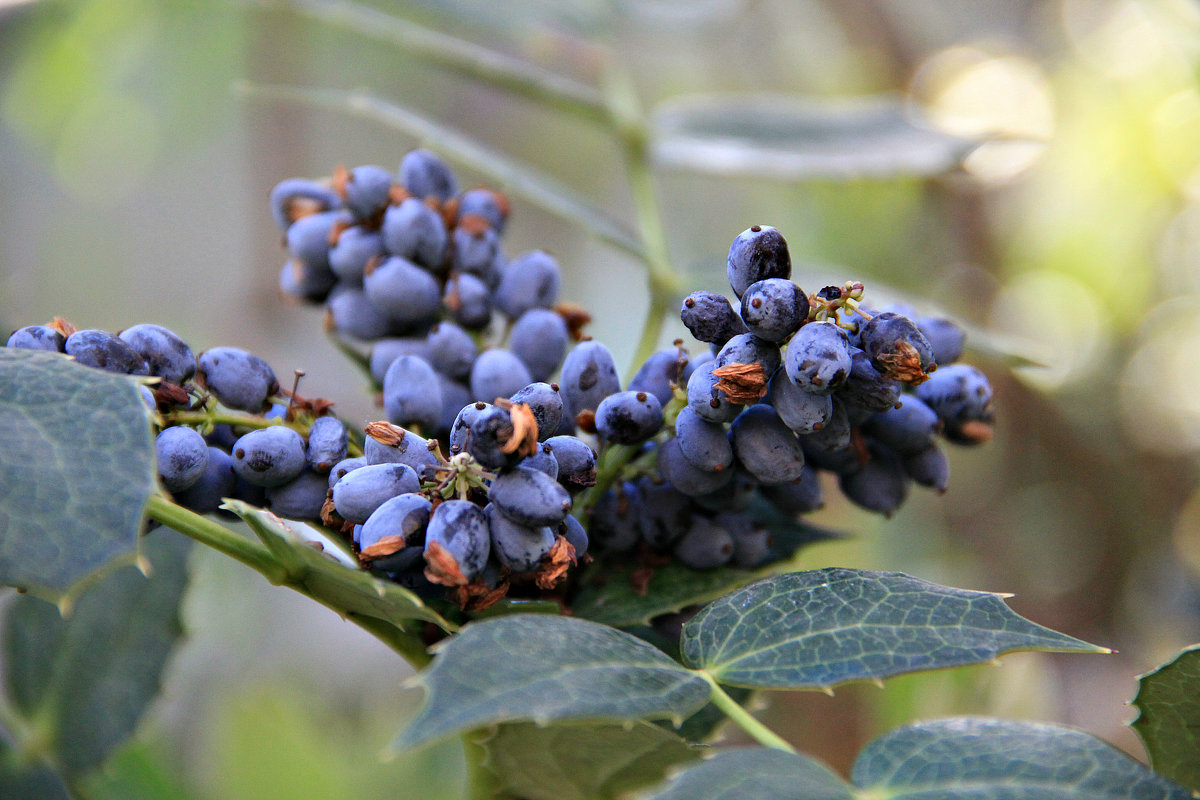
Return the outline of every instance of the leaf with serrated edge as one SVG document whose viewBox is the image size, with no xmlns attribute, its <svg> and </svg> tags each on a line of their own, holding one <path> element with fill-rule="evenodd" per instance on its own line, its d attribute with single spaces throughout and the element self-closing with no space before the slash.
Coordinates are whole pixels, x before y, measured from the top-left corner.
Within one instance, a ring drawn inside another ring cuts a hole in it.
<svg viewBox="0 0 1200 800">
<path fill-rule="evenodd" d="M 629 727 L 622 725 L 556 725 L 541 727 L 527 723 L 499 726 L 495 735 L 480 743 L 487 752 L 487 766 L 499 779 L 503 790 L 529 800 L 606 800 L 661 780 L 669 769 L 699 759 L 699 751 L 678 736 L 653 724 L 639 722 Z"/>
<path fill-rule="evenodd" d="M 903 574 L 828 568 L 777 576 L 752 584 L 707 606 L 684 626 L 680 645 L 684 664 L 703 669 L 723 684 L 756 688 L 823 689 L 851 681 L 877 680 L 905 673 L 995 661 L 1000 654 L 1020 650 L 1067 652 L 1110 652 L 1031 622 L 1013 612 L 997 594 L 945 587 Z"/>
<path fill-rule="evenodd" d="M 496 723 L 526 721 L 544 724 L 561 721 L 616 722 L 656 718 L 682 719 L 703 706 L 712 692 L 707 682 L 650 645 L 622 631 L 583 620 L 564 617 L 520 614 L 468 624 L 458 635 L 441 643 L 433 664 L 419 675 L 427 691 L 426 702 L 417 716 L 399 736 L 395 746 L 402 749 L 423 745 L 458 733 Z"/>
<path fill-rule="evenodd" d="M 140 397 L 135 379 L 81 365 L 60 354 L 0 347 L 0 584 L 21 587 L 57 603 L 98 571 L 134 559 L 144 504 L 156 488 L 153 436 L 147 410 Z"/>
<path fill-rule="evenodd" d="M 1139 709 L 1139 715 L 1131 724 L 1142 740 L 1155 770 L 1166 777 L 1200 792 L 1200 644 L 1185 649 L 1171 661 L 1138 678 L 1139 687 L 1132 704 Z"/>
<path fill-rule="evenodd" d="M 165 663 L 181 632 L 178 607 L 187 583 L 186 559 L 192 542 L 171 529 L 160 528 L 148 535 L 143 548 L 152 576 L 148 578 L 132 565 L 112 571 L 81 594 L 67 619 L 56 618 L 54 606 L 34 596 L 14 597 L 7 615 L 3 645 L 7 687 L 17 709 L 50 745 L 56 763 L 68 777 L 78 776 L 97 766 L 133 732 L 141 715 L 158 692 Z"/>
<path fill-rule="evenodd" d="M 341 612 L 368 616 L 396 623 L 405 620 L 424 620 L 435 624 L 447 631 L 453 631 L 457 627 L 427 605 L 415 594 L 392 582 L 377 578 L 365 571 L 350 567 L 316 549 L 297 534 L 288 524 L 271 513 L 242 502 L 229 500 L 222 506 L 242 518 L 284 566 L 288 576 L 285 582 L 291 587 Z"/>
<path fill-rule="evenodd" d="M 855 796 L 851 787 L 824 765 L 806 756 L 771 749 L 745 748 L 724 751 L 698 765 L 689 768 L 674 777 L 668 784 L 644 800 L 852 800 Z"/>
<path fill-rule="evenodd" d="M 869 744 L 858 757 L 852 771 L 852 781 L 865 796 L 893 798 L 968 798 L 983 800 L 1186 800 L 1192 793 L 1151 772 L 1145 766 L 1110 745 L 1083 732 L 1056 725 L 982 718 L 954 718 L 913 725 L 891 732 Z"/>
<path fill-rule="evenodd" d="M 905 175 L 936 175 L 956 169 L 979 142 L 942 133 L 922 123 L 899 96 L 891 95 L 832 101 L 791 95 L 738 93 L 697 95 L 669 100 L 653 113 L 652 154 L 657 165 L 722 175 L 759 177 L 774 180 L 848 179 Z"/>
</svg>

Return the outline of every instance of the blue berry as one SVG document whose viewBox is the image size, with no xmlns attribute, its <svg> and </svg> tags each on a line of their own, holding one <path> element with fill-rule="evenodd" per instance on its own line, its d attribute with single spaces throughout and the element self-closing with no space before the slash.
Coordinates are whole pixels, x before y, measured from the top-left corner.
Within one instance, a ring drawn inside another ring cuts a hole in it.
<svg viewBox="0 0 1200 800">
<path fill-rule="evenodd" d="M 590 340 L 579 343 L 566 355 L 561 371 L 560 386 L 567 404 L 575 414 L 588 410 L 594 411 L 604 398 L 619 391 L 621 387 L 612 355 L 608 348 L 600 342 Z"/>
<path fill-rule="evenodd" d="M 442 273 L 449 237 L 442 217 L 427 204 L 417 198 L 407 198 L 399 204 L 388 207 L 383 218 L 381 232 L 385 249 L 394 256 L 409 260 L 434 273 Z"/>
<path fill-rule="evenodd" d="M 305 445 L 301 435 L 289 428 L 279 425 L 254 430 L 242 436 L 236 441 L 232 451 L 234 472 L 241 478 L 254 486 L 265 487 L 280 486 L 296 478 L 306 466 Z"/>
<path fill-rule="evenodd" d="M 741 317 L 750 332 L 762 339 L 773 342 L 782 342 L 794 333 L 808 320 L 809 302 L 804 292 L 790 280 L 779 278 L 768 278 L 751 284 L 741 297 Z"/>
<path fill-rule="evenodd" d="M 432 354 L 426 337 L 395 337 L 376 340 L 371 349 L 369 359 L 369 368 L 372 376 L 377 383 L 382 384 L 387 371 L 393 362 L 401 356 L 408 355 L 417 356 L 427 361 L 432 361 Z"/>
<path fill-rule="evenodd" d="M 478 405 L 464 407 L 464 413 L 469 409 L 476 409 L 475 413 L 466 417 L 467 421 L 460 429 L 460 434 L 465 427 L 465 435 L 463 449 L 473 457 L 484 469 L 501 470 L 514 466 L 522 457 L 508 445 L 515 432 L 510 413 L 503 408 L 485 403 L 482 410 L 478 410 Z M 452 431 L 452 444 L 455 438 Z"/>
<path fill-rule="evenodd" d="M 626 391 L 610 395 L 600 402 L 595 414 L 595 425 L 598 436 L 603 440 L 618 444 L 633 445 L 647 440 L 660 430 L 663 424 L 663 413 L 661 404 L 655 396 L 646 392 Z"/>
<path fill-rule="evenodd" d="M 431 550 L 435 545 L 441 548 L 456 561 L 459 570 L 468 581 L 472 580 L 484 570 L 490 554 L 490 533 L 487 517 L 483 509 L 467 501 L 459 500 L 448 500 L 437 505 L 433 510 L 426 530 L 425 547 L 426 560 L 431 561 Z"/>
<path fill-rule="evenodd" d="M 524 404 L 530 408 L 538 427 L 538 440 L 544 442 L 556 433 L 561 423 L 564 412 L 563 400 L 556 384 L 549 384 L 542 382 L 532 382 L 508 398 L 515 404 Z"/>
<path fill-rule="evenodd" d="M 445 437 L 450 433 L 460 410 L 474 401 L 469 388 L 465 385 L 446 376 L 439 372 L 438 377 L 442 400 L 442 412 L 434 431 L 438 437 Z"/>
<path fill-rule="evenodd" d="M 574 550 L 576 559 L 582 558 L 587 552 L 589 548 L 589 537 L 582 525 L 572 514 L 568 514 L 560 526 L 561 533 Z"/>
<path fill-rule="evenodd" d="M 558 465 L 551 447 L 544 442 L 540 442 L 536 453 L 523 459 L 518 465 L 543 472 L 553 479 L 557 480 L 558 474 Z"/>
<path fill-rule="evenodd" d="M 198 359 L 197 377 L 203 386 L 228 408 L 256 413 L 260 413 L 267 407 L 269 398 L 279 392 L 279 386 L 275 374 L 269 365 L 260 358 L 244 350 L 233 347 L 216 347 L 203 352 Z"/>
<path fill-rule="evenodd" d="M 780 371 L 770 380 L 766 401 L 774 407 L 782 420 L 792 431 L 800 435 L 807 435 L 826 426 L 832 414 L 833 400 L 829 394 L 817 394 L 803 390 L 792 381 L 784 371 Z"/>
<path fill-rule="evenodd" d="M 800 389 L 815 394 L 828 394 L 840 387 L 846 381 L 852 366 L 852 355 L 850 343 L 844 330 L 833 322 L 817 321 L 805 325 L 792 338 L 787 347 L 785 367 L 788 376 Z"/>
<path fill-rule="evenodd" d="M 869 356 L 862 350 L 853 347 L 851 369 L 845 381 L 837 393 L 838 398 L 848 406 L 859 408 L 873 412 L 882 412 L 896 405 L 900 401 L 901 387 L 899 381 L 889 378 L 874 367 Z"/>
<path fill-rule="evenodd" d="M 296 478 L 280 486 L 266 488 L 266 501 L 272 512 L 285 519 L 319 521 L 328 491 L 326 476 L 306 468 Z"/>
<path fill-rule="evenodd" d="M 399 180 L 407 192 L 417 198 L 431 198 L 444 203 L 457 194 L 457 182 L 452 171 L 440 157 L 427 149 L 419 148 L 408 152 L 402 159 L 399 170 Z"/>
<path fill-rule="evenodd" d="M 625 482 L 611 489 L 606 490 L 597 501 L 590 512 L 588 530 L 590 543 L 599 550 L 606 552 L 626 552 L 634 548 L 642 538 L 640 526 L 644 505 L 641 495 L 635 484 Z"/>
<path fill-rule="evenodd" d="M 742 406 L 731 402 L 726 393 L 716 387 L 720 379 L 713 375 L 713 371 L 719 366 L 714 359 L 702 364 L 693 372 L 688 381 L 686 390 L 688 406 L 701 418 L 712 423 L 730 422 L 742 411 Z"/>
<path fill-rule="evenodd" d="M 934 489 L 940 493 L 945 492 L 948 486 L 950 469 L 948 460 L 943 450 L 934 443 L 923 450 L 907 455 L 903 457 L 903 468 L 908 477 L 919 485 Z"/>
<path fill-rule="evenodd" d="M 546 308 L 532 308 L 519 315 L 512 327 L 509 339 L 509 348 L 526 365 L 533 381 L 543 381 L 556 372 L 563 361 L 569 337 L 567 325 L 562 316 Z"/>
<path fill-rule="evenodd" d="M 284 297 L 308 303 L 318 303 L 324 301 L 337 284 L 337 277 L 325 266 L 314 267 L 295 259 L 289 259 L 281 269 L 279 277 L 279 289 Z"/>
<path fill-rule="evenodd" d="M 661 475 L 680 492 L 691 497 L 713 493 L 725 486 L 732 478 L 735 470 L 729 469 L 706 471 L 693 466 L 683 455 L 677 438 L 671 438 L 659 446 L 657 453 L 657 466 Z"/>
<path fill-rule="evenodd" d="M 376 341 L 387 335 L 393 328 L 391 320 L 372 303 L 361 289 L 351 286 L 343 286 L 334 291 L 327 299 L 325 310 L 325 328 L 344 336 L 348 336 L 365 341 Z"/>
<path fill-rule="evenodd" d="M 556 480 L 537 470 L 519 466 L 509 471 L 501 473 L 493 481 L 488 492 L 488 498 L 505 516 L 514 521 L 530 527 L 556 525 L 562 521 L 572 505 L 570 495 Z"/>
<path fill-rule="evenodd" d="M 396 463 L 409 465 L 418 475 L 423 476 L 427 468 L 439 466 L 439 462 L 436 456 L 430 449 L 431 445 L 436 445 L 435 441 L 426 439 L 410 431 L 395 427 L 392 431 L 393 437 L 399 440 L 394 444 L 386 444 L 369 434 L 364 441 L 364 456 L 370 465 Z"/>
<path fill-rule="evenodd" d="M 733 451 L 726 431 L 723 425 L 707 421 L 699 415 L 689 406 L 680 410 L 675 423 L 675 431 L 680 449 L 685 458 L 696 468 L 708 472 L 729 468 L 733 463 Z"/>
<path fill-rule="evenodd" d="M 196 359 L 191 349 L 181 337 L 163 326 L 147 323 L 132 326 L 120 332 L 117 336 L 135 350 L 145 359 L 150 375 L 159 377 L 173 384 L 181 385 L 191 379 L 196 370 Z"/>
<path fill-rule="evenodd" d="M 949 440 L 962 444 L 976 444 L 990 439 L 993 414 L 991 407 L 992 389 L 986 376 L 977 368 L 963 364 L 951 364 L 935 373 L 929 380 L 917 387 L 916 396 L 926 403 L 944 423 L 944 433 Z"/>
<path fill-rule="evenodd" d="M 655 396 L 664 408 L 674 397 L 674 387 L 686 386 L 684 372 L 689 362 L 686 352 L 677 346 L 654 353 L 645 361 L 631 380 L 627 388 L 633 391 L 646 392 Z"/>
<path fill-rule="evenodd" d="M 411 327 L 432 322 L 441 307 L 441 289 L 433 275 L 405 258 L 393 256 L 368 269 L 364 277 L 363 289 L 370 302 L 392 322 L 399 326 Z"/>
<path fill-rule="evenodd" d="M 414 425 L 431 431 L 438 423 L 442 414 L 442 400 L 440 383 L 433 367 L 425 360 L 417 356 L 405 355 L 393 361 L 384 377 L 382 394 L 385 412 L 389 421 L 400 426 Z"/>
<path fill-rule="evenodd" d="M 64 352 L 65 338 L 62 333 L 52 327 L 44 325 L 32 325 L 17 330 L 12 333 L 7 341 L 6 347 L 39 350 L 55 352 Z"/>
<path fill-rule="evenodd" d="M 382 235 L 377 231 L 368 229 L 359 224 L 342 229 L 337 235 L 336 241 L 329 247 L 328 260 L 330 270 L 343 285 L 361 287 L 366 269 L 372 260 L 383 257 L 384 249 Z"/>
<path fill-rule="evenodd" d="M 523 253 L 512 260 L 504 270 L 494 295 L 495 306 L 511 319 L 516 319 L 532 308 L 550 308 L 556 302 L 561 282 L 561 271 L 557 260 L 541 250 Z"/>
<path fill-rule="evenodd" d="M 370 222 L 376 219 L 389 204 L 393 180 L 392 174 L 383 167 L 371 165 L 354 167 L 346 173 L 340 187 L 346 208 L 353 214 L 357 222 Z"/>
<path fill-rule="evenodd" d="M 727 262 L 727 277 L 736 295 L 740 298 L 747 288 L 758 281 L 770 278 L 788 279 L 791 275 L 791 264 L 787 244 L 782 235 L 774 227 L 755 225 L 740 234 L 731 244 Z"/>
<path fill-rule="evenodd" d="M 205 470 L 198 480 L 187 489 L 172 493 L 176 503 L 197 513 L 203 514 L 217 511 L 225 498 L 234 495 L 237 479 L 232 467 L 232 457 L 226 452 L 218 447 L 208 446 Z"/>
<path fill-rule="evenodd" d="M 770 560 L 772 540 L 769 530 L 746 515 L 738 513 L 725 513 L 714 516 L 712 521 L 727 532 L 731 537 L 734 549 L 730 563 L 736 567 L 747 569 L 758 567 Z"/>
<path fill-rule="evenodd" d="M 796 435 L 786 426 L 772 407 L 764 404 L 758 404 L 747 408 L 731 425 L 731 436 L 734 452 L 741 466 L 761 484 L 770 485 L 790 482 L 801 477 L 804 464 L 804 455 Z"/>
<path fill-rule="evenodd" d="M 159 479 L 168 491 L 176 492 L 188 489 L 200 479 L 206 470 L 208 457 L 208 447 L 202 435 L 192 428 L 177 426 L 164 429 L 156 438 L 155 449 Z"/>
<path fill-rule="evenodd" d="M 887 377 L 916 385 L 927 379 L 929 373 L 936 369 L 932 346 L 909 317 L 892 312 L 883 312 L 874 316 L 863 325 L 859 335 L 860 347 L 870 358 L 873 366 Z"/>
<path fill-rule="evenodd" d="M 640 523 L 639 527 L 643 538 L 650 546 L 660 550 L 667 549 L 687 531 L 691 520 L 693 504 L 690 498 L 665 481 L 656 483 L 650 476 L 645 476 L 636 483 L 642 499 Z"/>
<path fill-rule="evenodd" d="M 962 328 L 953 322 L 945 318 L 934 316 L 919 317 L 915 321 L 918 328 L 928 341 L 932 348 L 934 361 L 941 366 L 949 365 L 959 360 L 963 353 L 965 342 L 965 333 Z"/>
<path fill-rule="evenodd" d="M 888 516 L 901 506 L 907 495 L 909 481 L 899 454 L 872 440 L 868 445 L 869 457 L 860 469 L 839 476 L 839 485 L 844 495 L 858 506 Z"/>
<path fill-rule="evenodd" d="M 463 327 L 469 330 L 481 330 L 487 327 L 492 318 L 492 294 L 487 284 L 477 276 L 467 273 L 455 273 L 447 280 L 441 302 L 454 320 Z"/>
<path fill-rule="evenodd" d="M 682 302 L 680 314 L 683 323 L 697 340 L 721 346 L 732 337 L 749 331 L 745 323 L 723 295 L 706 291 L 696 291 L 686 297 Z"/>
<path fill-rule="evenodd" d="M 466 191 L 458 198 L 457 209 L 457 222 L 461 224 L 468 222 L 467 218 L 471 216 L 478 216 L 487 222 L 498 233 L 502 234 L 508 213 L 508 205 L 506 199 L 498 193 L 490 189 L 484 188 L 477 188 Z"/>
<path fill-rule="evenodd" d="M 594 485 L 596 481 L 596 452 L 584 441 L 574 436 L 566 435 L 557 435 L 544 440 L 550 448 L 558 465 L 558 481 L 572 493 Z"/>
<path fill-rule="evenodd" d="M 371 513 L 386 501 L 401 494 L 420 491 L 420 482 L 416 472 L 406 464 L 391 463 L 363 466 L 348 473 L 332 486 L 332 499 L 337 512 L 345 521 L 364 524 Z"/>
<path fill-rule="evenodd" d="M 555 535 L 552 529 L 546 526 L 528 526 L 512 521 L 493 504 L 489 504 L 485 509 L 489 524 L 491 543 L 491 552 L 501 564 L 516 573 L 529 572 L 537 569 L 543 557 L 548 554 L 555 542 Z"/>
<path fill-rule="evenodd" d="M 385 501 L 371 513 L 359 532 L 357 542 L 361 550 L 367 550 L 385 540 L 399 539 L 406 546 L 421 544 L 432 512 L 432 503 L 422 495 L 417 493 L 403 493 Z"/>
<path fill-rule="evenodd" d="M 865 432 L 902 456 L 912 455 L 931 446 L 941 426 L 937 414 L 919 398 L 911 395 L 905 395 L 900 406 L 891 408 L 884 412 L 872 415 L 862 427 Z"/>
<path fill-rule="evenodd" d="M 529 371 L 521 360 L 509 350 L 496 348 L 482 352 L 475 361 L 470 372 L 470 388 L 475 399 L 489 402 L 498 398 L 508 398 L 533 381 Z"/>
<path fill-rule="evenodd" d="M 331 273 L 329 262 L 329 251 L 335 225 L 348 221 L 344 211 L 327 211 L 308 215 L 297 220 L 287 229 L 286 238 L 287 249 L 292 259 L 315 271 Z"/>
<path fill-rule="evenodd" d="M 499 234 L 489 226 L 465 226 L 461 225 L 455 228 L 452 237 L 453 246 L 451 264 L 453 270 L 472 274 L 483 280 L 487 285 L 492 286 L 498 284 L 503 259 Z"/>
<path fill-rule="evenodd" d="M 792 482 L 770 486 L 760 487 L 760 493 L 779 511 L 790 516 L 795 516 L 812 512 L 824 507 L 823 493 L 817 470 L 807 462 L 800 478 Z"/>
<path fill-rule="evenodd" d="M 145 360 L 135 349 L 112 333 L 100 330 L 90 329 L 77 331 L 65 338 L 64 349 L 67 354 L 73 356 L 78 363 L 91 367 L 122 374 L 144 375 L 148 374 L 148 368 Z"/>
<path fill-rule="evenodd" d="M 431 365 L 441 374 L 454 379 L 466 379 L 470 376 L 477 354 L 477 349 L 474 339 L 462 328 L 451 322 L 443 321 L 436 324 L 430 331 L 427 337 L 430 352 L 429 359 Z"/>
<path fill-rule="evenodd" d="M 275 224 L 285 233 L 293 223 L 303 216 L 316 212 L 322 212 L 340 207 L 341 199 L 337 192 L 328 186 L 308 179 L 292 178 L 280 182 L 270 191 L 269 204 Z"/>
<path fill-rule="evenodd" d="M 315 419 L 309 429 L 307 448 L 307 459 L 313 471 L 322 475 L 327 474 L 333 467 L 347 458 L 348 442 L 348 432 L 344 424 L 337 417 L 325 416 Z"/>
<path fill-rule="evenodd" d="M 689 529 L 675 544 L 673 548 L 674 557 L 682 564 L 690 568 L 702 570 L 711 569 L 725 565 L 732 559 L 734 552 L 734 540 L 726 530 L 705 517 L 695 516 Z"/>
<path fill-rule="evenodd" d="M 762 367 L 764 380 L 769 381 L 781 364 L 782 358 L 778 345 L 749 333 L 733 336 L 718 352 L 715 360 L 718 368 L 736 364 L 757 364 Z"/>
<path fill-rule="evenodd" d="M 348 473 L 354 470 L 367 465 L 369 462 L 365 456 L 357 456 L 359 457 L 346 458 L 339 462 L 330 469 L 327 480 L 327 488 L 332 489 L 333 485 Z"/>
<path fill-rule="evenodd" d="M 838 398 L 834 397 L 829 422 L 822 428 L 809 434 L 799 437 L 806 459 L 818 468 L 828 470 L 841 474 L 857 469 L 860 464 L 858 454 L 854 446 L 853 432 L 845 405 Z"/>
</svg>

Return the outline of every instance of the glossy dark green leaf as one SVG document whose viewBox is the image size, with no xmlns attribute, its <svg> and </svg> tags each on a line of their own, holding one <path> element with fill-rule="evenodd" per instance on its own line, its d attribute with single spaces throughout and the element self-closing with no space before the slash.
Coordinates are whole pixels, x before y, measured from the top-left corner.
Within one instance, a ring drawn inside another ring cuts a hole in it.
<svg viewBox="0 0 1200 800">
<path fill-rule="evenodd" d="M 835 101 L 786 95 L 736 93 L 688 97 L 667 102 L 653 114 L 652 154 L 658 165 L 726 176 L 751 176 L 776 180 L 841 179 L 941 174 L 956 169 L 978 143 L 934 130 L 898 96 L 878 96 Z"/>
<path fill-rule="evenodd" d="M 24 588 L 57 601 L 81 580 L 134 554 L 145 501 L 156 489 L 153 438 L 148 415 L 133 379 L 78 364 L 63 355 L 0 347 L 0 583 Z"/>
<path fill-rule="evenodd" d="M 224 507 L 242 517 L 282 565 L 286 574 L 285 581 L 289 586 L 343 614 L 357 614 L 396 623 L 408 620 L 421 620 L 433 622 L 449 632 L 456 628 L 412 592 L 392 582 L 378 578 L 365 571 L 351 567 L 325 554 L 298 534 L 289 523 L 268 512 L 240 501 L 229 501 Z"/>
<path fill-rule="evenodd" d="M 1102 652 L 1106 650 L 1030 622 L 1008 608 L 1001 595 L 945 587 L 899 573 L 830 568 L 777 576 L 760 581 L 708 605 L 684 626 L 680 649 L 685 664 L 705 670 L 721 683 L 758 688 L 823 689 L 851 681 L 877 680 L 904 673 L 989 662 L 1010 651 Z"/>
<path fill-rule="evenodd" d="M 653 724 L 638 722 L 629 727 L 622 725 L 554 725 L 542 727 L 527 723 L 500 726 L 494 736 L 481 743 L 487 752 L 487 765 L 498 777 L 502 788 L 515 795 L 530 800 L 606 800 L 662 780 L 668 770 L 699 758 L 699 752 L 678 736 Z"/>
<path fill-rule="evenodd" d="M 972 800 L 1182 800 L 1192 797 L 1189 791 L 1157 775 L 1132 758 L 1104 742 L 1080 731 L 1054 725 L 982 718 L 956 718 L 903 727 L 874 741 L 861 752 L 852 771 L 852 780 L 863 797 L 923 800 L 938 798 Z"/>
<path fill-rule="evenodd" d="M 585 722 L 620 722 L 653 718 L 684 718 L 704 705 L 711 693 L 708 683 L 645 642 L 611 627 L 568 617 L 520 614 L 472 623 L 440 646 L 433 664 L 418 676 L 427 693 L 425 705 L 396 741 L 397 748 L 415 747 L 469 730 L 496 723 L 527 721 L 542 724 L 570 720 Z"/>
<path fill-rule="evenodd" d="M 1171 661 L 1150 672 L 1139 677 L 1139 687 L 1133 703 L 1140 711 L 1132 725 L 1144 743 L 1154 769 L 1165 777 L 1200 792 L 1200 645 L 1195 645 L 1184 650 Z"/>
<path fill-rule="evenodd" d="M 756 574 L 747 570 L 724 568 L 709 570 L 694 570 L 674 562 L 654 569 L 646 583 L 637 582 L 629 570 L 616 565 L 610 570 L 606 561 L 587 571 L 589 582 L 585 584 L 572 605 L 572 612 L 574 616 L 613 626 L 628 626 L 646 624 L 656 616 L 677 612 L 686 607 L 710 601 L 744 585 L 755 578 Z"/>
<path fill-rule="evenodd" d="M 855 796 L 851 787 L 824 765 L 806 756 L 771 749 L 745 748 L 724 751 L 695 766 L 686 769 L 658 791 L 645 800 L 853 800 Z"/>
<path fill-rule="evenodd" d="M 164 666 L 180 634 L 179 605 L 187 583 L 186 559 L 192 541 L 171 530 L 162 527 L 145 537 L 143 551 L 149 565 L 150 578 L 131 565 L 113 571 L 81 593 L 68 618 L 58 617 L 55 606 L 33 596 L 16 597 L 9 608 L 3 645 L 7 688 L 14 705 L 39 740 L 48 741 L 56 764 L 72 779 L 97 766 L 133 732 L 143 712 L 157 694 Z"/>
</svg>

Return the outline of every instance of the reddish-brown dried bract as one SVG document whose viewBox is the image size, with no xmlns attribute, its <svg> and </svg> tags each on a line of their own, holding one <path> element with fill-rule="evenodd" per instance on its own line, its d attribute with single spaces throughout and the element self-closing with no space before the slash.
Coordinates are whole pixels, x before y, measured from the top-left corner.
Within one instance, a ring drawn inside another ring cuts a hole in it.
<svg viewBox="0 0 1200 800">
<path fill-rule="evenodd" d="M 496 398 L 493 404 L 509 412 L 512 423 L 513 431 L 506 442 L 502 444 L 501 451 L 510 454 L 515 452 L 524 457 L 535 455 L 538 451 L 538 428 L 536 419 L 530 407 L 526 404 L 518 404 L 504 398 Z"/>
<path fill-rule="evenodd" d="M 406 542 L 403 536 L 399 535 L 385 536 L 369 547 L 359 551 L 360 561 L 368 562 L 392 555 L 406 547 Z"/>
<path fill-rule="evenodd" d="M 574 547 L 561 535 L 557 535 L 555 543 L 547 554 L 543 558 L 541 564 L 535 574 L 535 583 L 540 589 L 547 590 L 553 589 L 563 581 L 570 566 L 577 563 Z"/>
<path fill-rule="evenodd" d="M 726 395 L 730 403 L 741 405 L 748 405 L 756 403 L 766 394 L 768 385 L 764 367 L 757 363 L 745 364 L 734 363 L 714 369 L 712 374 L 719 379 L 714 387 Z"/>
<path fill-rule="evenodd" d="M 436 584 L 452 587 L 465 586 L 470 582 L 463 574 L 456 559 L 446 549 L 436 542 L 430 542 L 424 550 L 424 556 L 427 563 L 424 573 L 427 579 Z"/>
<path fill-rule="evenodd" d="M 886 377 L 906 383 L 913 386 L 919 385 L 929 379 L 929 374 L 922 368 L 920 356 L 917 350 L 908 342 L 898 341 L 895 346 L 896 352 L 878 356 L 877 360 L 883 367 L 882 372 Z M 930 372 L 934 370 L 937 366 L 931 366 Z"/>
<path fill-rule="evenodd" d="M 561 316 L 566 323 L 570 336 L 575 341 L 582 341 L 584 337 L 583 328 L 592 321 L 592 317 L 586 309 L 580 305 L 568 302 L 560 302 L 553 307 L 553 311 Z"/>
</svg>

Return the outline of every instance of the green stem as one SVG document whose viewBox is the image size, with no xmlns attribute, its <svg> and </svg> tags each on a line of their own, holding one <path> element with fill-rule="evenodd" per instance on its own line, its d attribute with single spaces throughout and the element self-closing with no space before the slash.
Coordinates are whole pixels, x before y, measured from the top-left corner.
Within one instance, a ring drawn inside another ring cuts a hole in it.
<svg viewBox="0 0 1200 800">
<path fill-rule="evenodd" d="M 469 732 L 460 737 L 463 744 L 466 770 L 466 783 L 464 797 L 468 800 L 500 800 L 510 796 L 501 792 L 495 775 L 485 765 L 487 754 L 486 749 L 472 737 L 480 735 L 476 732 Z"/>
<path fill-rule="evenodd" d="M 631 80 L 623 70 L 614 66 L 609 75 L 607 98 L 616 133 L 623 151 L 638 230 L 643 246 L 642 259 L 647 269 L 647 282 L 649 293 L 649 305 L 630 371 L 631 375 L 656 349 L 663 329 L 665 318 L 676 302 L 681 288 L 681 282 L 672 265 L 649 157 L 649 128 Z"/>
<path fill-rule="evenodd" d="M 274 584 L 280 584 L 286 577 L 283 567 L 267 548 L 204 516 L 177 505 L 160 495 L 153 495 L 148 501 L 145 509 L 147 516 L 258 571 Z"/>
<path fill-rule="evenodd" d="M 469 42 L 418 25 L 371 8 L 342 0 L 335 2 L 308 0 L 293 0 L 285 5 L 295 12 L 367 37 L 388 42 L 403 50 L 405 54 L 423 63 L 436 65 L 574 113 L 591 120 L 604 123 L 608 121 L 608 113 L 601 96 L 595 89 L 529 63 Z"/>
<path fill-rule="evenodd" d="M 713 677 L 703 670 L 693 670 L 711 686 L 710 701 L 757 742 L 767 747 L 793 753 L 797 752 L 794 747 L 764 725 L 726 693 Z"/>
<path fill-rule="evenodd" d="M 432 661 L 432 657 L 417 633 L 411 632 L 399 625 L 378 618 L 355 614 L 345 614 L 347 619 L 388 646 L 416 669 L 422 669 Z M 334 607 L 293 586 L 296 590 L 336 611 Z"/>
</svg>

